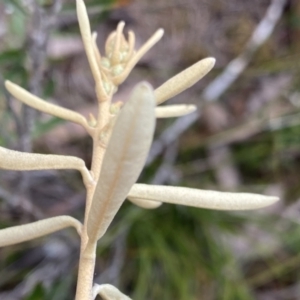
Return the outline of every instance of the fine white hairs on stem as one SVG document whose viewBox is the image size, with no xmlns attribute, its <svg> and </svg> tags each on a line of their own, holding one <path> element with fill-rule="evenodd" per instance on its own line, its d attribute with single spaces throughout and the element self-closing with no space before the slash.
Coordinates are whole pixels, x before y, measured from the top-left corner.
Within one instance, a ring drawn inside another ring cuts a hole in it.
<svg viewBox="0 0 300 300">
<path fill-rule="evenodd" d="M 206 75 L 213 67 L 215 63 L 215 59 L 210 57 L 201 60 L 168 80 L 155 90 L 155 94 L 156 100 L 157 105 L 162 103 L 171 98 L 177 95 L 193 85 Z"/>
<path fill-rule="evenodd" d="M 67 120 L 81 125 L 88 130 L 89 125 L 85 117 L 78 113 L 68 109 L 49 103 L 38 97 L 32 94 L 21 87 L 7 80 L 5 81 L 5 85 L 8 91 L 18 100 L 25 104 L 45 113 Z"/>
<path fill-rule="evenodd" d="M 152 87 L 148 83 L 142 82 L 135 87 L 128 101 L 122 109 L 117 119 L 108 145 L 105 153 L 99 179 L 97 183 L 88 217 L 87 228 L 90 243 L 95 243 L 106 231 L 108 227 L 127 195 L 130 189 L 137 179 L 145 163 L 148 152 L 153 138 L 155 123 L 155 114 L 154 116 L 155 101 Z"/>
<path fill-rule="evenodd" d="M 50 218 L 38 221 L 23 225 L 15 226 L 7 228 L 0 230 L 0 247 L 2 247 L 16 244 L 34 239 L 50 234 L 68 227 L 74 227 L 80 236 L 81 235 L 82 225 L 79 221 L 72 217 L 68 216 L 59 216 Z"/>
<path fill-rule="evenodd" d="M 280 198 L 273 196 L 268 196 L 256 194 L 244 193 L 231 193 L 197 189 L 182 187 L 176 187 L 155 185 L 139 184 L 135 184 L 129 192 L 128 199 L 134 200 L 135 199 L 139 199 L 139 201 L 146 200 L 177 204 L 202 208 L 221 210 L 249 210 L 261 208 L 268 206 L 278 201 Z"/>
</svg>

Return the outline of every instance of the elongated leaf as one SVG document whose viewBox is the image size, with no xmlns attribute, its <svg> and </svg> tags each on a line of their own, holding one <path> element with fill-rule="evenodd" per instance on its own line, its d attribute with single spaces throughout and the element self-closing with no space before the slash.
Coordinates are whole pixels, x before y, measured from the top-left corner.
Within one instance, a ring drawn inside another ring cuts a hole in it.
<svg viewBox="0 0 300 300">
<path fill-rule="evenodd" d="M 84 161 L 78 157 L 58 155 L 29 153 L 16 151 L 0 147 L 0 169 L 15 170 L 25 171 L 26 170 L 33 170 L 56 169 L 75 169 L 80 171 L 86 183 L 92 180 L 91 176 L 85 165 Z"/>
<path fill-rule="evenodd" d="M 101 74 L 97 64 L 97 61 L 94 49 L 93 48 L 93 40 L 90 25 L 86 8 L 85 4 L 83 0 L 77 0 L 76 2 L 77 14 L 80 30 L 84 46 L 90 67 L 94 78 L 97 85 L 101 85 Z"/>
<path fill-rule="evenodd" d="M 23 103 L 45 113 L 70 121 L 74 122 L 81 125 L 86 128 L 88 126 L 87 121 L 84 116 L 71 110 L 49 103 L 38 97 L 32 94 L 21 87 L 9 81 L 5 81 L 5 85 L 8 91 L 17 99 Z"/>
<path fill-rule="evenodd" d="M 138 206 L 142 208 L 149 209 L 153 209 L 157 208 L 162 205 L 162 202 L 158 201 L 147 200 L 143 199 L 135 198 L 131 197 L 133 198 L 128 198 L 129 201 Z"/>
<path fill-rule="evenodd" d="M 198 108 L 194 105 L 165 105 L 167 106 L 162 106 L 156 107 L 155 112 L 156 117 L 159 118 L 164 118 L 177 117 L 181 116 L 186 115 L 195 111 Z"/>
<path fill-rule="evenodd" d="M 132 200 L 135 199 L 144 200 L 159 201 L 167 203 L 179 204 L 184 205 L 203 208 L 221 210 L 248 210 L 260 208 L 268 206 L 278 201 L 280 198 L 273 196 L 268 196 L 256 194 L 244 193 L 231 193 L 197 189 L 181 187 L 161 186 L 157 185 L 135 184 L 129 192 L 128 198 Z"/>
<path fill-rule="evenodd" d="M 87 231 L 89 238 L 94 242 L 103 235 L 126 197 L 130 189 L 137 179 L 144 165 L 153 137 L 155 122 L 155 117 L 154 113 L 155 101 L 152 88 L 148 83 L 143 82 L 137 85 L 134 89 L 129 100 L 124 106 L 120 113 L 117 120 L 109 143 L 105 154 L 99 180 L 96 187 L 88 218 Z"/>
<path fill-rule="evenodd" d="M 94 299 L 98 296 L 96 295 L 100 295 L 103 300 L 131 300 L 129 297 L 120 292 L 117 288 L 112 285 L 108 284 L 104 284 L 98 285 L 99 284 L 94 284 L 93 289 L 93 299 Z"/>
<path fill-rule="evenodd" d="M 68 227 L 74 227 L 80 235 L 81 233 L 81 229 L 82 225 L 79 221 L 72 217 L 68 216 L 59 216 L 55 217 L 46 219 L 23 225 L 7 228 L 0 230 L 0 247 L 12 245 L 27 241 L 47 235 Z"/>
<path fill-rule="evenodd" d="M 33 170 L 56 169 L 74 169 L 81 170 L 85 165 L 84 161 L 79 158 L 71 156 L 56 155 L 48 154 L 39 154 L 22 152 L 11 150 L 1 147 L 0 148 L 0 168 L 4 169 L 13 170 Z"/>
<path fill-rule="evenodd" d="M 202 60 L 201 60 L 168 80 L 155 90 L 155 94 L 156 100 L 157 105 L 162 103 L 171 98 L 177 95 L 193 85 L 207 74 L 213 67 L 215 63 L 215 58 L 207 58 Z"/>
</svg>

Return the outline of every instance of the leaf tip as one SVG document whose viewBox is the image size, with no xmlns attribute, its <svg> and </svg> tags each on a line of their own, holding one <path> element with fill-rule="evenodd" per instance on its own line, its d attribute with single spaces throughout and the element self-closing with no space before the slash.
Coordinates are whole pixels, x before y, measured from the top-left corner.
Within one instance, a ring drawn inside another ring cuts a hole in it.
<svg viewBox="0 0 300 300">
<path fill-rule="evenodd" d="M 159 38 L 161 38 L 164 34 L 164 29 L 160 28 L 159 28 L 156 33 Z"/>
<path fill-rule="evenodd" d="M 9 80 L 5 80 L 4 84 L 7 90 L 9 90 L 14 84 Z"/>
<path fill-rule="evenodd" d="M 212 57 L 209 57 L 202 59 L 200 62 L 202 66 L 204 66 L 205 69 L 206 67 L 206 74 L 211 71 L 211 69 L 215 66 L 216 60 L 216 59 Z"/>
<path fill-rule="evenodd" d="M 280 198 L 276 196 L 266 196 L 267 199 L 266 200 L 263 204 L 262 202 L 263 206 L 261 207 L 266 207 L 274 204 L 280 200 Z"/>
</svg>

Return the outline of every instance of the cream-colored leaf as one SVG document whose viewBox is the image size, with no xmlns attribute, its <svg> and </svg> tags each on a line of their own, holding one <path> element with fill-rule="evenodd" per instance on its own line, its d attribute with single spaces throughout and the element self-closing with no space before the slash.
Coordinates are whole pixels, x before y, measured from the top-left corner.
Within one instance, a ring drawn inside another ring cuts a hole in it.
<svg viewBox="0 0 300 300">
<path fill-rule="evenodd" d="M 118 63 L 120 54 L 120 49 L 122 38 L 124 26 L 125 26 L 125 22 L 124 21 L 120 21 L 117 27 L 116 33 L 116 37 L 114 43 L 113 50 L 111 54 L 111 59 L 112 65 L 114 65 Z"/>
<path fill-rule="evenodd" d="M 140 199 L 170 203 L 190 206 L 210 209 L 223 210 L 248 210 L 260 208 L 268 206 L 278 201 L 280 198 L 273 196 L 268 196 L 256 194 L 244 193 L 231 193 L 197 189 L 182 187 L 176 187 L 156 185 L 135 184 L 130 191 L 128 197 L 130 199 Z"/>
<path fill-rule="evenodd" d="M 74 227 L 77 231 L 80 236 L 81 234 L 82 224 L 74 218 L 69 216 L 59 216 L 55 217 L 46 219 L 23 225 L 6 228 L 0 230 L 0 247 L 12 245 L 27 241 L 47 235 L 68 227 Z"/>
<path fill-rule="evenodd" d="M 201 60 L 173 77 L 164 83 L 159 87 L 155 89 L 155 93 L 156 101 L 157 105 L 162 103 L 171 98 L 177 95 L 187 89 L 193 85 L 207 74 L 213 67 L 215 63 L 215 58 L 206 58 Z"/>
<path fill-rule="evenodd" d="M 49 103 L 38 97 L 32 94 L 21 87 L 9 81 L 5 81 L 5 85 L 8 91 L 17 99 L 23 103 L 45 113 L 70 121 L 74 122 L 81 125 L 86 128 L 88 128 L 88 123 L 84 116 L 71 110 Z"/>
<path fill-rule="evenodd" d="M 83 160 L 76 157 L 59 155 L 45 154 L 28 153 L 24 152 L 16 151 L 0 147 L 0 168 L 4 169 L 13 170 L 32 170 L 55 169 L 74 169 L 81 170 L 85 165 Z"/>
<path fill-rule="evenodd" d="M 157 201 L 147 200 L 136 198 L 128 198 L 129 201 L 138 206 L 145 209 L 153 209 L 157 208 L 162 205 L 162 202 Z"/>
<path fill-rule="evenodd" d="M 75 169 L 81 172 L 84 179 L 85 183 L 92 181 L 91 175 L 87 169 L 83 160 L 77 157 L 69 156 L 47 154 L 43 154 L 29 153 L 11 150 L 1 147 L 0 148 L 0 169 L 15 170 L 25 171 L 26 170 L 33 170 L 56 169 Z"/>
<path fill-rule="evenodd" d="M 99 49 L 98 50 L 96 39 L 97 41 L 97 32 L 93 32 L 92 37 L 92 44 L 95 57 L 98 67 L 99 69 L 101 65 L 101 55 Z"/>
<path fill-rule="evenodd" d="M 93 299 L 94 299 L 98 296 L 96 295 L 100 295 L 103 300 L 130 300 L 132 299 L 122 293 L 115 287 L 109 284 L 105 284 L 97 285 L 99 284 L 94 284 L 93 289 Z"/>
<path fill-rule="evenodd" d="M 99 180 L 97 184 L 88 217 L 87 232 L 92 243 L 103 235 L 126 197 L 130 189 L 137 179 L 144 165 L 153 137 L 155 122 L 154 107 L 155 109 L 155 101 L 152 87 L 147 83 L 144 82 L 137 85 L 134 89 L 129 100 L 122 109 L 117 119 L 107 148 L 104 157 Z"/>
<path fill-rule="evenodd" d="M 198 108 L 194 105 L 186 105 L 182 104 L 184 105 L 169 105 L 156 107 L 155 112 L 156 118 L 166 118 L 177 117 L 181 116 L 186 115 L 195 111 Z"/>
<path fill-rule="evenodd" d="M 104 90 L 102 83 L 102 78 L 100 70 L 97 63 L 97 59 L 94 47 L 95 47 L 91 31 L 90 25 L 86 8 L 85 4 L 83 0 L 76 0 L 76 7 L 78 20 L 81 34 L 84 46 L 88 60 L 94 79 L 96 83 L 96 89 L 97 95 L 101 101 L 105 101 L 107 96 Z"/>
</svg>

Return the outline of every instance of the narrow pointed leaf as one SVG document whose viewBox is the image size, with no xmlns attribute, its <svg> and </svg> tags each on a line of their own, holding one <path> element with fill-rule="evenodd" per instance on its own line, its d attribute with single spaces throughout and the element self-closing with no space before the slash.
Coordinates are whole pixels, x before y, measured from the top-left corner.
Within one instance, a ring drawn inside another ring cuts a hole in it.
<svg viewBox="0 0 300 300">
<path fill-rule="evenodd" d="M 94 78 L 97 84 L 101 85 L 101 74 L 97 64 L 97 61 L 95 53 L 93 47 L 93 40 L 89 21 L 87 12 L 86 7 L 83 0 L 77 0 L 76 3 L 77 15 L 81 34 L 84 46 L 90 67 Z"/>
<path fill-rule="evenodd" d="M 23 103 L 45 113 L 79 124 L 86 128 L 88 127 L 87 121 L 84 116 L 71 110 L 49 103 L 42 99 L 32 94 L 21 87 L 9 81 L 5 81 L 5 85 L 8 91 L 17 99 Z"/>
<path fill-rule="evenodd" d="M 153 209 L 157 208 L 162 205 L 162 202 L 158 201 L 147 200 L 131 197 L 133 198 L 128 198 L 129 201 L 138 206 L 145 209 Z"/>
<path fill-rule="evenodd" d="M 88 217 L 87 230 L 88 235 L 91 241 L 95 241 L 103 235 L 126 197 L 130 189 L 137 179 L 144 165 L 153 137 L 155 122 L 155 117 L 154 112 L 155 102 L 152 87 L 147 83 L 140 83 L 134 89 L 130 97 L 129 101 L 125 104 L 118 117 L 104 156 L 102 167 L 99 180 L 97 184 Z"/>
<path fill-rule="evenodd" d="M 33 170 L 56 169 L 76 169 L 81 170 L 85 165 L 84 161 L 79 158 L 71 156 L 56 155 L 48 154 L 43 154 L 29 153 L 11 150 L 6 148 L 0 147 L 0 168 L 4 169 L 13 170 Z"/>
<path fill-rule="evenodd" d="M 195 111 L 198 108 L 194 105 L 165 105 L 167 106 L 162 106 L 156 107 L 155 112 L 156 118 L 166 118 L 177 117 L 181 116 L 186 115 Z"/>
<path fill-rule="evenodd" d="M 201 60 L 178 74 L 173 77 L 167 81 L 155 90 L 155 94 L 156 100 L 157 105 L 162 103 L 171 98 L 177 95 L 187 89 L 193 85 L 207 74 L 213 67 L 215 63 L 215 58 L 206 58 Z"/>
<path fill-rule="evenodd" d="M 56 217 L 46 219 L 23 225 L 11 227 L 0 230 L 0 247 L 12 245 L 27 241 L 47 235 L 68 227 L 74 227 L 77 231 L 80 236 L 82 225 L 79 221 L 72 217 L 68 216 L 58 216 Z"/>
<path fill-rule="evenodd" d="M 94 299 L 98 296 L 96 295 L 100 295 L 103 300 L 131 300 L 130 298 L 122 293 L 115 287 L 109 284 L 100 284 L 102 285 L 95 284 L 93 287 L 93 299 Z"/>
<path fill-rule="evenodd" d="M 181 187 L 162 186 L 158 185 L 135 184 L 129 192 L 128 198 L 132 200 L 135 199 L 144 200 L 159 201 L 163 202 L 210 209 L 223 210 L 248 210 L 260 208 L 268 206 L 278 201 L 280 198 L 273 196 L 268 196 L 256 194 L 244 193 L 231 193 L 197 189 Z"/>
<path fill-rule="evenodd" d="M 75 169 L 81 172 L 85 182 L 91 181 L 92 179 L 90 174 L 85 165 L 84 161 L 78 157 L 58 155 L 29 153 L 16 151 L 0 147 L 0 169 L 15 170 L 25 171 L 26 170 L 34 170 L 57 169 Z"/>
</svg>

